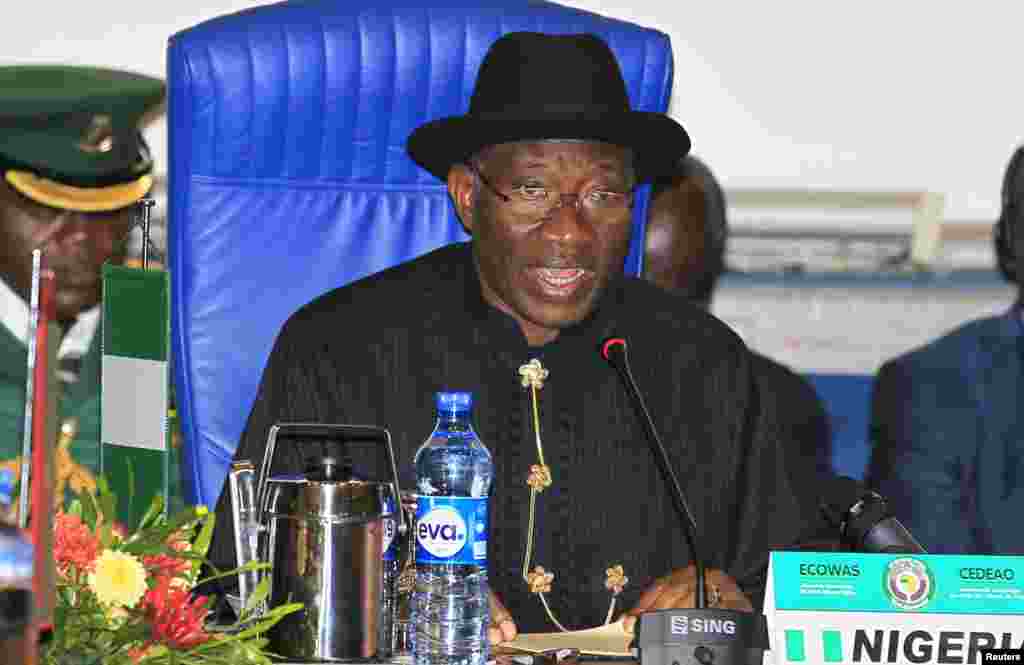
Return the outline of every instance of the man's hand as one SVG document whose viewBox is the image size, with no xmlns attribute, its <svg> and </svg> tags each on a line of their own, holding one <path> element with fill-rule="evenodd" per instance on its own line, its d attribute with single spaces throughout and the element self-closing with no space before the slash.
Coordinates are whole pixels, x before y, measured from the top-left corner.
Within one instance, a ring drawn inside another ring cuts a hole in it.
<svg viewBox="0 0 1024 665">
<path fill-rule="evenodd" d="M 517 636 L 517 628 L 511 614 L 492 590 L 489 590 L 490 614 L 490 623 L 488 629 L 488 638 L 491 645 L 495 645 L 512 640 Z"/>
<path fill-rule="evenodd" d="M 624 621 L 624 627 L 632 632 L 637 616 L 646 611 L 679 608 L 693 608 L 695 603 L 696 579 L 696 568 L 691 565 L 683 569 L 676 570 L 669 575 L 658 579 L 641 595 L 635 607 L 627 612 Z M 708 568 L 705 572 L 707 606 L 719 609 L 728 609 L 752 612 L 753 608 L 750 602 L 739 588 L 735 581 L 721 570 Z"/>
</svg>

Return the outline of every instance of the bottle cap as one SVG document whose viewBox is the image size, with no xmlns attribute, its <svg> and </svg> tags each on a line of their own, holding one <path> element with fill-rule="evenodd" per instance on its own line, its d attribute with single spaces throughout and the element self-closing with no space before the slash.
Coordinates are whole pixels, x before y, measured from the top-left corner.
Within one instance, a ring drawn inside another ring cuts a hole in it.
<svg viewBox="0 0 1024 665">
<path fill-rule="evenodd" d="M 471 392 L 438 392 L 435 396 L 435 402 L 438 413 L 466 412 L 471 410 L 473 403 L 473 397 Z"/>
</svg>

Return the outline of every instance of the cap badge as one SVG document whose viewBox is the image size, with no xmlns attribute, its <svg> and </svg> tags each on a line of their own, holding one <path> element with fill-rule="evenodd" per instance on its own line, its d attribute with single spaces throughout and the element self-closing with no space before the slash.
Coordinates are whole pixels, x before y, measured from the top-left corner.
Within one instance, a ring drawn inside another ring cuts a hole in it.
<svg viewBox="0 0 1024 665">
<path fill-rule="evenodd" d="M 110 152 L 114 145 L 114 140 L 111 117 L 107 115 L 94 115 L 82 138 L 77 144 L 79 149 L 90 154 L 100 154 Z"/>
</svg>

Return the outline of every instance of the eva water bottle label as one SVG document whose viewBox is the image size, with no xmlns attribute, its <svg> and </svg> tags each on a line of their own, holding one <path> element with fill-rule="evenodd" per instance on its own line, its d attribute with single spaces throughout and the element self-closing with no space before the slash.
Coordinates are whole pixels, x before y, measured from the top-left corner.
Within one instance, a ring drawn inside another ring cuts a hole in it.
<svg viewBox="0 0 1024 665">
<path fill-rule="evenodd" d="M 428 564 L 439 563 L 485 566 L 487 557 L 487 537 L 488 523 L 486 498 L 419 496 L 417 500 L 416 545 L 416 563 Z"/>
<path fill-rule="evenodd" d="M 397 553 L 397 522 L 393 499 L 387 496 L 384 503 L 384 513 L 382 521 L 382 541 L 383 560 L 387 561 L 391 561 L 395 560 Z"/>
</svg>

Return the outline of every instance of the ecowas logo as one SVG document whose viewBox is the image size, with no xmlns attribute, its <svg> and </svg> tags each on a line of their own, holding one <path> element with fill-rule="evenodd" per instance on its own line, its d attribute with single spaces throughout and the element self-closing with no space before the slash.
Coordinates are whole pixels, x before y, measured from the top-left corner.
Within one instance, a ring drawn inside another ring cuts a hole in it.
<svg viewBox="0 0 1024 665">
<path fill-rule="evenodd" d="M 923 562 L 913 558 L 899 558 L 891 561 L 886 567 L 884 588 L 892 603 L 897 607 L 910 610 L 920 608 L 927 604 L 934 595 L 935 587 L 933 575 Z"/>
<path fill-rule="evenodd" d="M 427 552 L 438 558 L 449 558 L 455 555 L 464 547 L 467 537 L 467 527 L 464 520 L 457 510 L 449 506 L 438 506 L 433 508 L 419 519 L 417 530 L 417 541 Z"/>
</svg>

